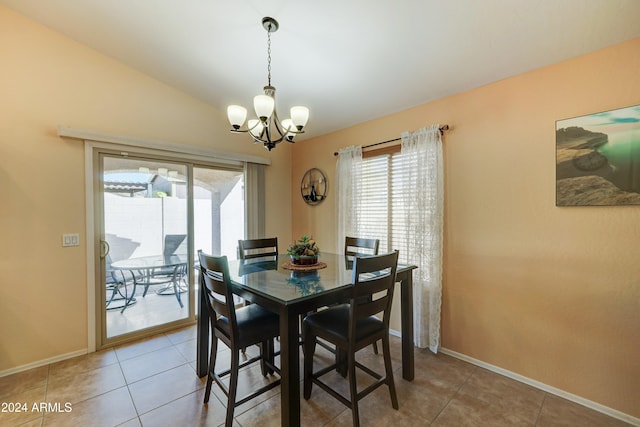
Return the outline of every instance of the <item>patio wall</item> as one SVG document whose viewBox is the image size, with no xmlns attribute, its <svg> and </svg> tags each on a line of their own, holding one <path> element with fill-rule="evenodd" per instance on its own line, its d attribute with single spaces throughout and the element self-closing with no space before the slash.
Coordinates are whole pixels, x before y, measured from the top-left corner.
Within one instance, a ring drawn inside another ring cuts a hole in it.
<svg viewBox="0 0 640 427">
<path fill-rule="evenodd" d="M 162 254 L 164 236 L 168 234 L 186 234 L 186 200 L 173 197 L 152 198 L 134 197 L 125 197 L 107 193 L 105 197 L 105 228 L 111 256 L 113 261 L 129 258 Z M 219 230 L 215 230 L 213 217 L 216 203 L 206 199 L 194 199 L 194 230 L 196 230 L 194 248 L 204 250 L 205 252 L 225 255 L 232 259 L 236 257 L 237 240 L 243 238 L 244 230 L 244 222 L 238 212 L 243 212 L 242 185 L 240 182 L 229 195 L 221 202 L 219 210 L 220 221 L 223 225 Z M 213 249 L 214 238 L 216 233 L 220 233 L 220 252 Z"/>
</svg>

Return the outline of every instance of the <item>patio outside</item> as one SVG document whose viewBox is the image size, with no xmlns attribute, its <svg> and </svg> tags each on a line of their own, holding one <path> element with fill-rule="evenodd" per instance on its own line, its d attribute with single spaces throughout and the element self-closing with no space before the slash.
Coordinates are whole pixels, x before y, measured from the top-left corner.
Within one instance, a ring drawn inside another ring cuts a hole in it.
<svg viewBox="0 0 640 427">
<path fill-rule="evenodd" d="M 145 257 L 166 255 L 168 250 L 174 254 L 188 255 L 188 244 L 186 238 L 175 247 L 166 248 L 165 235 L 187 235 L 188 224 L 187 207 L 187 182 L 183 173 L 176 173 L 167 169 L 142 167 L 136 172 L 113 172 L 104 174 L 104 221 L 105 237 L 109 247 L 106 277 L 110 278 L 110 264 Z M 172 271 L 146 270 L 118 270 L 116 276 L 121 284 L 114 294 L 108 279 L 106 321 L 107 338 L 187 318 L 190 310 L 188 283 L 195 271 L 185 265 L 185 277 L 171 276 Z M 194 235 L 192 247 L 195 254 L 199 248 L 208 253 L 226 255 L 230 258 L 236 258 L 238 239 L 244 239 L 244 183 L 242 171 L 232 171 L 194 168 Z M 133 274 L 141 282 L 160 273 L 169 274 L 169 280 L 164 285 L 150 286 L 144 297 L 145 286 L 138 285 L 134 291 Z M 172 279 L 179 280 L 181 307 L 171 285 Z"/>
</svg>

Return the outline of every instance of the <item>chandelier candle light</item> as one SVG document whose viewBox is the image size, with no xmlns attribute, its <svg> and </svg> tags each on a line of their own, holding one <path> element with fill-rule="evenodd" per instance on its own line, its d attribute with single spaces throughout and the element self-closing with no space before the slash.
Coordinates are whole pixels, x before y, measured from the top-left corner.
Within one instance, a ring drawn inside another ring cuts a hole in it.
<svg viewBox="0 0 640 427">
<path fill-rule="evenodd" d="M 258 119 L 248 119 L 246 128 L 242 128 L 247 117 L 247 109 L 238 105 L 230 105 L 227 109 L 228 119 L 232 126 L 231 132 L 238 133 L 250 133 L 255 143 L 263 143 L 264 147 L 270 151 L 283 140 L 292 143 L 295 135 L 304 133 L 303 129 L 309 119 L 309 108 L 302 106 L 295 106 L 290 109 L 291 117 L 280 121 L 275 108 L 275 87 L 271 85 L 271 33 L 278 31 L 279 25 L 275 19 L 268 17 L 262 18 L 262 24 L 268 34 L 268 84 L 264 88 L 264 95 L 258 95 L 254 97 L 254 109 Z"/>
</svg>

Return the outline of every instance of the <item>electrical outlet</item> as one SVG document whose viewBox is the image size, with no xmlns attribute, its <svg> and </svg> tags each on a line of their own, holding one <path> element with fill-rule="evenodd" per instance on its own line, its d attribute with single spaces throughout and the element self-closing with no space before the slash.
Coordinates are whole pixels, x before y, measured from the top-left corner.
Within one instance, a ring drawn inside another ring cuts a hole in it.
<svg viewBox="0 0 640 427">
<path fill-rule="evenodd" d="M 80 238 L 78 233 L 73 233 L 75 234 L 63 234 L 62 237 L 62 246 L 65 247 L 79 246 L 80 244 Z"/>
</svg>

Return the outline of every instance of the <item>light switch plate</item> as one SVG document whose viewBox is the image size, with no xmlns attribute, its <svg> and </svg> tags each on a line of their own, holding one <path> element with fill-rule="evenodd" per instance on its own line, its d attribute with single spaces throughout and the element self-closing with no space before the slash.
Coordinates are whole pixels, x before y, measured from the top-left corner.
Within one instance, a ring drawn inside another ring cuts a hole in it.
<svg viewBox="0 0 640 427">
<path fill-rule="evenodd" d="M 62 237 L 62 245 L 63 247 L 80 246 L 79 235 L 78 233 L 75 233 L 71 234 L 63 234 Z"/>
</svg>

